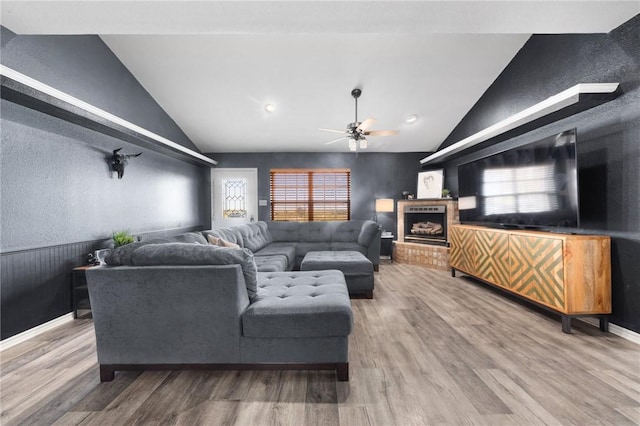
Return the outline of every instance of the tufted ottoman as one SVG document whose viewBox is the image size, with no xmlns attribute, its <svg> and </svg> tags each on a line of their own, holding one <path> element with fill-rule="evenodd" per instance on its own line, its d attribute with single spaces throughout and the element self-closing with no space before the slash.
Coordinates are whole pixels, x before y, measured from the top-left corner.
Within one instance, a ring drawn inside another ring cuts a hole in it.
<svg viewBox="0 0 640 426">
<path fill-rule="evenodd" d="M 300 266 L 301 271 L 339 270 L 343 273 L 346 279 L 348 290 L 350 294 L 362 294 L 369 299 L 373 298 L 374 278 L 374 270 L 372 262 L 365 256 L 361 253 L 356 251 L 311 251 L 306 254 Z"/>
<path fill-rule="evenodd" d="M 336 366 L 339 380 L 348 380 L 348 337 L 352 329 L 352 310 L 344 275 L 339 271 L 311 271 L 307 272 L 259 272 L 258 277 L 258 290 L 242 317 L 242 332 L 244 339 L 243 356 L 250 356 L 251 352 L 261 361 L 286 359 L 291 362 L 303 360 L 307 363 L 324 363 L 338 359 L 343 361 Z M 293 345 L 286 344 L 291 340 L 295 340 L 303 344 Z M 295 352 L 290 349 L 296 347 Z"/>
</svg>

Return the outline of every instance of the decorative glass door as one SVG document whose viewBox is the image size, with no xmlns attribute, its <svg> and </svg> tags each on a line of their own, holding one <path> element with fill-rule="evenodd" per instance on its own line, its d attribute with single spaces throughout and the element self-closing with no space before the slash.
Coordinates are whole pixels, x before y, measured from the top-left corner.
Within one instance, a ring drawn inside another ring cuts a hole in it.
<svg viewBox="0 0 640 426">
<path fill-rule="evenodd" d="M 257 169 L 212 169 L 212 228 L 224 227 L 245 222 L 254 221 L 258 220 L 257 213 Z"/>
</svg>

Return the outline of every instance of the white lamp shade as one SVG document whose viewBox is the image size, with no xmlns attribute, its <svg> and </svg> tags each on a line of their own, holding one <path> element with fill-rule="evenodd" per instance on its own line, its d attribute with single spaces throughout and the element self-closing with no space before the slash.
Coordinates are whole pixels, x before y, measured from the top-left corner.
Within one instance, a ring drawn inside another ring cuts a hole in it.
<svg viewBox="0 0 640 426">
<path fill-rule="evenodd" d="M 393 212 L 394 210 L 394 199 L 376 199 L 375 207 L 375 211 L 378 213 L 389 212 Z"/>
</svg>

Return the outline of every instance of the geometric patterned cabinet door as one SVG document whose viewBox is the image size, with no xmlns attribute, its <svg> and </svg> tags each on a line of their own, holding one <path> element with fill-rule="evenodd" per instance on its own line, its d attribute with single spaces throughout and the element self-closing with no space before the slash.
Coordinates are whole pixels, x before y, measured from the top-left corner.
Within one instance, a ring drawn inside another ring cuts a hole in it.
<svg viewBox="0 0 640 426">
<path fill-rule="evenodd" d="M 453 226 L 450 231 L 450 267 L 468 273 L 492 284 L 508 288 L 510 287 L 510 281 L 509 246 L 508 235 L 500 232 L 481 232 L 462 226 Z"/>
<path fill-rule="evenodd" d="M 510 264 L 509 235 L 501 232 L 475 232 L 475 251 L 474 256 L 475 262 L 476 276 L 483 280 L 501 287 L 510 288 L 511 284 L 510 275 Z"/>
<path fill-rule="evenodd" d="M 513 291 L 552 308 L 563 310 L 565 305 L 564 282 L 563 241 L 556 239 L 511 235 L 509 251 L 511 260 L 510 275 L 511 287 Z"/>
<path fill-rule="evenodd" d="M 475 250 L 475 232 L 472 230 L 465 227 L 455 226 L 449 230 L 450 250 L 450 264 L 452 268 L 474 275 L 475 273 L 475 264 L 474 260 Z"/>
<path fill-rule="evenodd" d="M 600 316 L 600 326 L 603 331 L 608 329 L 607 315 L 611 313 L 611 285 L 610 240 L 609 236 L 560 234 L 538 231 L 505 230 L 465 225 L 451 225 L 450 230 L 451 255 L 450 260 L 453 277 L 457 269 L 492 285 L 499 287 L 561 314 L 563 331 L 570 332 L 570 319 L 577 316 L 592 315 Z"/>
</svg>

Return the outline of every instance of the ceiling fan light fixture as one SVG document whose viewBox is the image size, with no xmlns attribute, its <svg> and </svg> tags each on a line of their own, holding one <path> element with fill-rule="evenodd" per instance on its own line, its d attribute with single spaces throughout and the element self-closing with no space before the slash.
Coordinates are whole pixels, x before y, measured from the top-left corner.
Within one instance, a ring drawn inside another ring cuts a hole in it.
<svg viewBox="0 0 640 426">
<path fill-rule="evenodd" d="M 405 121 L 407 124 L 411 124 L 415 123 L 418 119 L 418 116 L 414 114 L 410 115 L 405 119 Z"/>
<path fill-rule="evenodd" d="M 266 104 L 264 108 L 265 108 L 265 112 L 266 111 L 269 113 L 271 113 L 275 111 L 275 105 L 271 104 Z"/>
<path fill-rule="evenodd" d="M 363 121 L 362 122 L 358 120 L 358 99 L 361 94 L 361 89 L 356 88 L 352 90 L 351 94 L 355 102 L 355 117 L 354 121 L 348 124 L 345 131 L 331 129 L 321 128 L 318 130 L 344 134 L 343 138 L 339 138 L 326 143 L 327 144 L 331 144 L 339 141 L 345 139 L 348 141 L 349 150 L 357 153 L 358 149 L 366 149 L 368 146 L 368 142 L 365 136 L 387 136 L 396 135 L 400 132 L 396 130 L 372 130 L 371 128 L 376 121 L 374 118 L 370 117 Z M 414 117 L 417 121 L 417 116 Z"/>
</svg>

